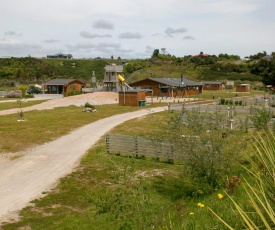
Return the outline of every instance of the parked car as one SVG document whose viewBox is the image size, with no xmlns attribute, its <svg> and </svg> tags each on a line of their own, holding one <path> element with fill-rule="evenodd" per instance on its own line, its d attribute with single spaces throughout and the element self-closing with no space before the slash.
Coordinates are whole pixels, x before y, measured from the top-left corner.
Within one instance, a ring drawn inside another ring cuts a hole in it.
<svg viewBox="0 0 275 230">
<path fill-rule="evenodd" d="M 37 88 L 29 88 L 27 92 L 29 94 L 40 94 L 41 92 L 41 90 Z"/>
</svg>

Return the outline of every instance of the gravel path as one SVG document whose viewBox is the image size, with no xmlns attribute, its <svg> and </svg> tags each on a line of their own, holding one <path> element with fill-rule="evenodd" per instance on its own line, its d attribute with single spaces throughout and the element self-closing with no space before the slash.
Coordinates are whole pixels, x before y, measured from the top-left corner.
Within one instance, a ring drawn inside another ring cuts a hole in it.
<svg viewBox="0 0 275 230">
<path fill-rule="evenodd" d="M 39 110 L 52 109 L 56 107 L 64 107 L 72 105 L 79 106 L 83 106 L 87 102 L 93 105 L 113 104 L 117 104 L 118 102 L 118 96 L 116 92 L 93 92 L 95 93 L 90 93 L 84 94 L 68 97 L 58 98 L 47 101 L 40 104 L 35 105 L 28 107 L 26 107 L 22 109 L 24 112 L 34 110 Z M 13 114 L 18 112 L 18 111 L 17 107 L 16 109 L 12 109 L 0 111 L 0 115 L 4 115 Z"/>
<path fill-rule="evenodd" d="M 24 152 L 22 157 L 12 161 L 2 158 L 5 156 L 0 156 L 0 202 L 1 206 L 0 211 L 0 223 L 12 221 L 18 219 L 18 211 L 28 205 L 30 201 L 43 196 L 42 192 L 48 191 L 58 183 L 58 179 L 63 177 L 70 173 L 79 163 L 80 158 L 106 133 L 111 129 L 123 122 L 134 118 L 143 116 L 149 113 L 164 111 L 164 108 L 161 107 L 150 110 L 146 109 L 129 113 L 122 114 L 99 120 L 76 130 L 71 133 L 56 140 L 31 149 Z"/>
</svg>

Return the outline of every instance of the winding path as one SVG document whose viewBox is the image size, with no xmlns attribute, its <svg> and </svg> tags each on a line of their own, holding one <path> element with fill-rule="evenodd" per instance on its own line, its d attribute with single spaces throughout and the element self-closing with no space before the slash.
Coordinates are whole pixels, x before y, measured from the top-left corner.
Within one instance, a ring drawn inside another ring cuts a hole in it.
<svg viewBox="0 0 275 230">
<path fill-rule="evenodd" d="M 121 114 L 106 118 L 97 121 L 80 128 L 67 135 L 56 140 L 42 145 L 26 151 L 26 154 L 22 157 L 12 161 L 5 160 L 3 165 L 0 161 L 0 222 L 7 222 L 17 217 L 18 215 L 18 211 L 28 205 L 30 201 L 44 195 L 42 193 L 52 188 L 58 183 L 58 179 L 63 177 L 70 173 L 78 165 L 81 158 L 103 135 L 116 126 L 128 120 L 146 115 L 149 113 L 164 111 L 164 106 L 150 110 L 146 109 L 128 113 Z"/>
</svg>

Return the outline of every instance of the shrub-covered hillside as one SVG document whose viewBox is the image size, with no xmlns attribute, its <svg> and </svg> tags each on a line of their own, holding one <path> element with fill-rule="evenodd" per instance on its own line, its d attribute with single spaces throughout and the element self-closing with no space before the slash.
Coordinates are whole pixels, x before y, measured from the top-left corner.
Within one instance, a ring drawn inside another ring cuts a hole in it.
<svg viewBox="0 0 275 230">
<path fill-rule="evenodd" d="M 87 81 L 91 78 L 94 71 L 98 79 L 102 79 L 104 74 L 104 67 L 108 62 L 101 60 L 77 60 L 55 59 L 39 59 L 28 57 L 24 58 L 14 58 L 0 59 L 0 84 L 3 85 L 18 83 L 27 83 L 42 82 L 48 79 L 57 78 L 75 78 L 80 80 Z"/>
<path fill-rule="evenodd" d="M 259 53 L 246 58 L 246 60 L 241 60 L 239 56 L 224 54 L 215 55 L 201 54 L 194 56 L 175 57 L 168 54 L 160 54 L 154 51 L 153 56 L 149 59 L 123 60 L 124 66 L 124 75 L 129 83 L 139 80 L 151 77 L 178 78 L 182 76 L 191 79 L 199 81 L 222 81 L 231 80 L 240 83 L 263 82 L 264 84 L 275 85 L 275 56 L 275 52 L 270 55 L 266 55 L 266 53 Z M 40 83 L 49 79 L 58 78 L 73 78 L 81 80 L 88 83 L 93 75 L 93 71 L 100 82 L 103 78 L 104 74 L 104 66 L 112 63 L 121 64 L 121 60 L 105 59 L 96 60 L 86 59 L 39 59 L 28 57 L 24 58 L 20 58 L 0 59 L 0 85 L 11 85 L 17 83 L 23 84 L 36 83 Z"/>
</svg>

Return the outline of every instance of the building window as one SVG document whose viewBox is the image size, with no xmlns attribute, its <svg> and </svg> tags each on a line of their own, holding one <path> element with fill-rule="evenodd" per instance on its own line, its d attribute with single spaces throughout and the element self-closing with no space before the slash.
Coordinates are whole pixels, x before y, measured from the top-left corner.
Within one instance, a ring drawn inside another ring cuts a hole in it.
<svg viewBox="0 0 275 230">
<path fill-rule="evenodd" d="M 160 88 L 161 93 L 167 93 L 168 92 L 168 88 Z"/>
</svg>

